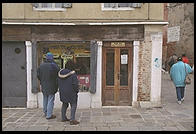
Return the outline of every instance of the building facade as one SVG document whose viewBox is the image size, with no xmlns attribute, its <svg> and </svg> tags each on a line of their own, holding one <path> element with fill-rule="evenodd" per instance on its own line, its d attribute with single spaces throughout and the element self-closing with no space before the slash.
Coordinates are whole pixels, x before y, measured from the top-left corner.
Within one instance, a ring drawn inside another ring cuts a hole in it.
<svg viewBox="0 0 196 134">
<path fill-rule="evenodd" d="M 78 78 L 80 82 L 80 89 L 78 103 L 78 108 L 99 108 L 105 106 L 157 107 L 161 106 L 161 77 L 162 55 L 162 32 L 163 26 L 168 24 L 164 19 L 164 3 L 2 3 L 2 40 L 3 55 L 2 62 L 3 76 L 2 101 L 3 107 L 10 107 L 14 106 L 31 108 L 42 107 L 42 95 L 40 91 L 40 86 L 36 72 L 38 66 L 44 61 L 46 53 L 50 51 L 54 54 L 55 61 L 62 69 L 68 59 L 73 59 L 79 67 L 76 70 Z M 55 107 L 61 107 L 61 103 L 59 99 L 59 94 L 57 93 L 55 99 Z"/>
<path fill-rule="evenodd" d="M 163 41 L 163 62 L 165 65 L 165 67 L 168 71 L 167 61 L 171 55 L 172 56 L 174 53 L 178 56 L 182 56 L 182 54 L 186 54 L 186 55 L 189 59 L 189 63 L 192 67 L 194 63 L 194 3 L 168 3 L 166 4 L 165 5 L 165 21 L 168 21 L 169 24 L 165 26 L 165 37 Z M 179 30 L 179 34 L 177 40 L 173 40 L 168 39 L 168 28 L 178 28 Z"/>
</svg>

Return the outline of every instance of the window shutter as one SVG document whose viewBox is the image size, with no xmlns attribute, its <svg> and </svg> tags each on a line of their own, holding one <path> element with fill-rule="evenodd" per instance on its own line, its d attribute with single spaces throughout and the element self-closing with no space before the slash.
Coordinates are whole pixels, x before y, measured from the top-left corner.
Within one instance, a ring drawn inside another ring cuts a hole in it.
<svg viewBox="0 0 196 134">
<path fill-rule="evenodd" d="M 129 6 L 134 8 L 141 7 L 141 4 L 143 3 L 129 3 Z"/>
<path fill-rule="evenodd" d="M 39 4 L 38 3 L 34 3 L 32 4 L 34 8 L 38 8 Z"/>
<path fill-rule="evenodd" d="M 116 3 L 109 3 L 112 5 L 109 5 L 113 8 L 115 8 L 116 7 Z"/>
<path fill-rule="evenodd" d="M 38 43 L 34 42 L 32 44 L 32 68 L 31 72 L 32 78 L 32 90 L 31 88 L 32 93 L 38 93 L 39 91 L 38 92 L 38 87 L 37 72 L 37 60 L 36 62 L 37 56 L 36 58 L 37 52 L 37 44 Z"/>
<path fill-rule="evenodd" d="M 107 8 L 115 8 L 116 7 L 116 3 L 104 3 L 104 7 Z"/>
<path fill-rule="evenodd" d="M 91 55 L 90 60 L 90 90 L 89 88 L 90 93 L 95 93 L 96 91 L 96 83 L 97 69 L 97 55 L 98 45 L 96 41 L 91 41 L 90 45 L 90 49 L 91 53 L 89 54 Z"/>
<path fill-rule="evenodd" d="M 62 7 L 65 8 L 71 8 L 72 7 L 72 3 L 62 3 Z"/>
</svg>

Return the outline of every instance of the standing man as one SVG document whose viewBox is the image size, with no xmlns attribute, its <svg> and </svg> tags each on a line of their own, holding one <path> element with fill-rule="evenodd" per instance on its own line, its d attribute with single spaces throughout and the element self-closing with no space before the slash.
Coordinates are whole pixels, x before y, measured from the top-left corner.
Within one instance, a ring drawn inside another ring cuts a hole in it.
<svg viewBox="0 0 196 134">
<path fill-rule="evenodd" d="M 57 75 L 58 77 L 58 72 L 60 69 L 56 63 L 54 62 L 53 58 L 53 54 L 49 52 L 46 55 L 46 61 L 40 65 L 40 66 L 37 71 L 37 78 L 40 80 L 41 90 L 43 94 L 43 111 L 45 115 L 46 119 L 52 119 L 57 117 L 51 113 L 53 113 L 54 102 L 55 98 L 55 93 L 57 92 L 58 86 Z"/>
<path fill-rule="evenodd" d="M 186 87 L 184 80 L 185 82 L 186 72 L 188 72 L 186 73 L 191 73 L 192 71 L 191 67 L 187 64 L 182 62 L 182 58 L 180 56 L 177 60 L 177 63 L 172 66 L 170 70 L 170 76 L 176 88 L 176 92 L 177 96 L 178 104 L 181 104 L 184 100 L 184 95 L 185 85 Z M 186 67 L 186 71 L 185 70 L 185 65 Z"/>
<path fill-rule="evenodd" d="M 79 83 L 77 77 L 77 76 L 74 70 L 75 68 L 74 62 L 70 60 L 66 63 L 65 68 L 66 69 L 61 69 L 58 74 L 58 82 L 59 88 L 60 100 L 62 103 L 61 113 L 62 117 L 62 122 L 66 121 L 70 121 L 70 125 L 75 125 L 79 124 L 79 122 L 75 120 L 75 115 L 77 106 L 78 94 L 79 90 L 78 83 Z M 67 109 L 70 103 L 71 107 L 71 118 L 69 119 L 67 118 L 66 113 Z"/>
</svg>

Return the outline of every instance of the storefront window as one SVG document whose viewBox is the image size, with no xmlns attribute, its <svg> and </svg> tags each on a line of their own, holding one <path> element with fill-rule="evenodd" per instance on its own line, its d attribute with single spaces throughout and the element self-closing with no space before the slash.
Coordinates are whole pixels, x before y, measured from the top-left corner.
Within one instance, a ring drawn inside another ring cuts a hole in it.
<svg viewBox="0 0 196 134">
<path fill-rule="evenodd" d="M 38 59 L 39 64 L 45 60 L 46 53 L 49 52 L 53 53 L 54 57 L 54 60 L 60 68 L 64 68 L 65 66 L 65 65 L 69 59 L 73 60 L 75 64 L 74 66 L 74 70 L 75 70 L 78 77 L 79 82 L 80 92 L 84 92 L 89 91 L 90 85 L 90 45 L 86 43 L 69 43 L 71 44 L 65 43 L 41 43 L 38 45 L 39 50 Z"/>
</svg>

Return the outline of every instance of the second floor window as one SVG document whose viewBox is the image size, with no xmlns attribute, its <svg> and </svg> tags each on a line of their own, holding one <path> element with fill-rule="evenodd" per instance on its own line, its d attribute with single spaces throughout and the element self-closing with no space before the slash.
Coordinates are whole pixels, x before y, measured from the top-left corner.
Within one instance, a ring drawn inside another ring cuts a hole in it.
<svg viewBox="0 0 196 134">
<path fill-rule="evenodd" d="M 73 5 L 70 3 L 33 3 L 33 6 L 35 10 L 65 10 L 65 8 L 70 7 Z"/>
<path fill-rule="evenodd" d="M 141 7 L 141 3 L 104 3 L 102 7 L 103 10 L 132 10 L 132 9 L 137 7 Z"/>
</svg>

